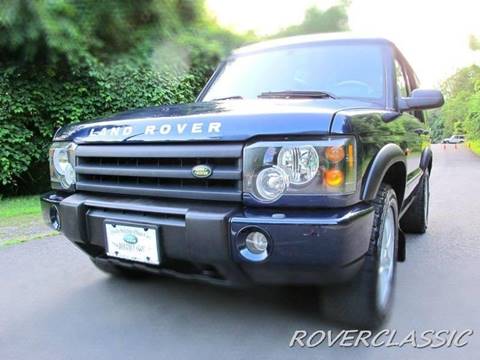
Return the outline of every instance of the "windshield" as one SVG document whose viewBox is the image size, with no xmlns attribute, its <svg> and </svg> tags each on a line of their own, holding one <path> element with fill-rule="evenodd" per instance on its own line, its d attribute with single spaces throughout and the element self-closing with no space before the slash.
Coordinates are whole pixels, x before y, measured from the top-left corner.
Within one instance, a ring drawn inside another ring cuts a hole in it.
<svg viewBox="0 0 480 360">
<path fill-rule="evenodd" d="M 311 44 L 307 46 L 276 49 L 257 53 L 242 55 L 230 58 L 219 71 L 218 75 L 201 101 L 208 101 L 225 98 L 237 98 L 254 99 L 263 93 L 285 91 L 317 91 L 328 92 L 336 97 L 359 98 L 374 100 L 381 100 L 384 96 L 385 71 L 383 66 L 382 47 L 377 45 L 366 45 Z"/>
</svg>

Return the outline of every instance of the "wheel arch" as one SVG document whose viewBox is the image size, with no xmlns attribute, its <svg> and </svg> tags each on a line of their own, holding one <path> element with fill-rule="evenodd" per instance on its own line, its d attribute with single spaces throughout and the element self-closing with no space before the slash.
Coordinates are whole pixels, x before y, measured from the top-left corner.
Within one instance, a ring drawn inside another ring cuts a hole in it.
<svg viewBox="0 0 480 360">
<path fill-rule="evenodd" d="M 387 183 L 395 190 L 400 212 L 402 207 L 405 193 L 407 174 L 405 155 L 401 148 L 395 144 L 387 144 L 376 155 L 368 167 L 361 195 L 361 200 L 369 201 L 374 200 L 383 181 Z"/>
</svg>

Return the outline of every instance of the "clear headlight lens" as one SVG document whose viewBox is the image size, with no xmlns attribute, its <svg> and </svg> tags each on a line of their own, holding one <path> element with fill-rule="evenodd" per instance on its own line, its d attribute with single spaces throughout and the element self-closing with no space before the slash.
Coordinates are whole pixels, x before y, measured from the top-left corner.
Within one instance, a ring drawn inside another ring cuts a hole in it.
<svg viewBox="0 0 480 360">
<path fill-rule="evenodd" d="M 334 137 L 323 140 L 313 141 L 292 141 L 258 142 L 247 146 L 244 151 L 244 192 L 249 193 L 259 201 L 267 203 L 274 202 L 284 195 L 311 195 L 334 194 L 346 194 L 353 193 L 356 189 L 356 156 L 355 139 L 351 137 Z"/>
<path fill-rule="evenodd" d="M 68 153 L 66 148 L 55 148 L 53 152 L 53 164 L 55 169 L 59 175 L 64 175 L 67 167 L 70 165 L 68 157 Z"/>
<path fill-rule="evenodd" d="M 256 188 L 260 197 L 264 199 L 269 201 L 273 201 L 279 198 L 285 191 L 288 186 L 289 181 L 289 177 L 285 171 L 278 167 L 275 166 L 266 168 L 260 171 L 256 178 Z"/>
<path fill-rule="evenodd" d="M 49 151 L 50 173 L 52 188 L 66 190 L 73 190 L 73 187 L 76 181 L 76 176 L 74 167 L 75 155 L 75 149 L 76 145 L 72 143 L 53 143 Z"/>
<path fill-rule="evenodd" d="M 291 183 L 297 185 L 302 185 L 311 181 L 315 176 L 319 167 L 319 157 L 314 147 L 310 145 L 304 146 L 287 146 L 282 147 L 278 155 L 278 166 L 287 172 Z"/>
</svg>

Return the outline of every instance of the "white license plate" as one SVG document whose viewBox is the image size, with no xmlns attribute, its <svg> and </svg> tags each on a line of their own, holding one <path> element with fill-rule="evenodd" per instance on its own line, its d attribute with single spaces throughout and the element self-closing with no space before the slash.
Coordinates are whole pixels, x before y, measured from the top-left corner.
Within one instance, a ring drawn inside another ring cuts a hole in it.
<svg viewBox="0 0 480 360">
<path fill-rule="evenodd" d="M 126 225 L 111 223 L 105 223 L 106 231 L 106 235 L 107 255 L 113 257 L 139 262 L 155 265 L 159 265 L 160 261 L 158 245 L 157 229 L 150 227 Z"/>
</svg>

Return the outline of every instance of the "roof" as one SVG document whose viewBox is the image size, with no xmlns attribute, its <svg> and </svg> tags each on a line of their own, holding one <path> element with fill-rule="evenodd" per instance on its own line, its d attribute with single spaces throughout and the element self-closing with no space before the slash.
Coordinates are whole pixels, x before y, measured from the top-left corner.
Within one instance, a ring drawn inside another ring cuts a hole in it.
<svg viewBox="0 0 480 360">
<path fill-rule="evenodd" d="M 292 46 L 325 42 L 366 42 L 370 43 L 374 42 L 386 44 L 392 44 L 392 42 L 386 38 L 356 35 L 349 32 L 342 32 L 340 33 L 325 33 L 305 35 L 295 36 L 269 40 L 245 46 L 234 50 L 233 55 L 241 55 L 256 52 L 269 50 L 277 48 Z"/>
</svg>

